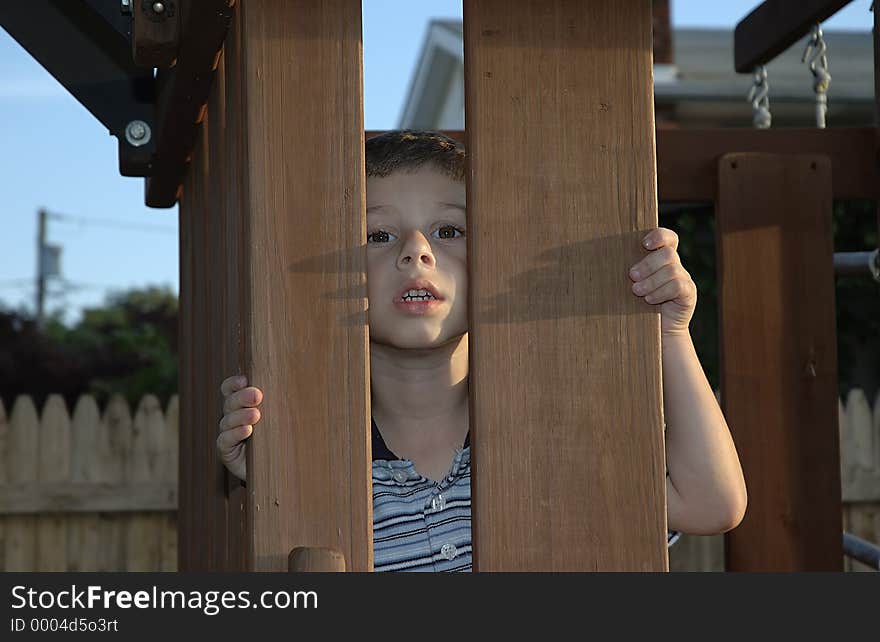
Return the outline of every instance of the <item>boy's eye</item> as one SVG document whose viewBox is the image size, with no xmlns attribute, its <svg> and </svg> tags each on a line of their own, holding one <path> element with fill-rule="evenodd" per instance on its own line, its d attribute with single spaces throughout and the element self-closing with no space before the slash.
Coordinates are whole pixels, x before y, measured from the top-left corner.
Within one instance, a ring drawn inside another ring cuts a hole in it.
<svg viewBox="0 0 880 642">
<path fill-rule="evenodd" d="M 458 238 L 454 233 L 458 232 L 459 236 L 463 236 L 465 231 L 456 226 L 452 225 L 447 225 L 439 228 L 436 231 L 440 233 L 439 238 L 445 239 L 449 239 Z"/>
<path fill-rule="evenodd" d="M 367 242 L 385 243 L 391 240 L 387 237 L 391 236 L 389 233 L 383 230 L 377 230 L 367 234 Z"/>
</svg>

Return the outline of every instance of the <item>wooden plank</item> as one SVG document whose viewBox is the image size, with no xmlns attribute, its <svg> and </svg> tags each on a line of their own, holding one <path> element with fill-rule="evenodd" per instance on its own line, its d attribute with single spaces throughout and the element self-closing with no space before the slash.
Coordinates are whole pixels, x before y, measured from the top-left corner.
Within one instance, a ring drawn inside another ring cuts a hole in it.
<svg viewBox="0 0 880 642">
<path fill-rule="evenodd" d="M 468 182 L 471 367 L 470 427 L 474 469 L 472 484 L 475 568 L 484 571 L 667 570 L 659 317 L 630 296 L 627 269 L 644 255 L 640 240 L 657 222 L 651 55 L 651 0 L 541 1 L 464 0 L 465 84 L 469 165 Z"/>
<path fill-rule="evenodd" d="M 180 12 L 174 2 L 161 2 L 162 11 L 156 13 L 153 2 L 135 2 L 131 11 L 131 43 L 133 60 L 138 66 L 155 67 L 170 67 L 175 63 L 179 44 L 179 22 Z"/>
<path fill-rule="evenodd" d="M 123 483 L 104 481 L 88 482 L 57 481 L 33 483 L 10 483 L 0 487 L 0 515 L 35 515 L 43 513 L 95 513 L 99 512 L 122 513 L 160 511 L 173 513 L 177 508 L 177 488 L 174 482 L 147 481 Z"/>
<path fill-rule="evenodd" d="M 178 484 L 179 448 L 179 395 L 173 395 L 169 402 L 165 414 L 166 435 L 165 440 L 165 453 L 161 460 L 163 471 L 156 477 L 161 481 L 170 485 L 175 490 L 174 511 L 168 513 L 164 516 L 160 548 L 161 560 L 159 569 L 163 572 L 173 572 L 178 570 L 178 549 L 176 497 Z"/>
<path fill-rule="evenodd" d="M 776 129 L 701 129 L 661 130 L 657 132 L 657 154 L 659 198 L 661 202 L 685 201 L 714 201 L 718 190 L 718 158 L 724 154 L 738 152 L 758 152 L 778 154 L 821 154 L 829 157 L 832 165 L 833 187 L 833 199 L 874 199 L 877 195 L 878 180 L 875 173 L 874 128 Z"/>
<path fill-rule="evenodd" d="M 875 2 L 873 14 L 873 41 L 875 108 L 874 132 L 875 152 L 874 158 L 876 159 L 874 166 L 875 185 L 880 185 L 880 9 Z M 880 248 L 880 195 L 879 193 L 875 204 L 875 208 L 877 219 L 877 247 Z"/>
<path fill-rule="evenodd" d="M 191 2 L 180 3 L 180 31 L 177 63 L 171 69 L 160 69 L 157 75 L 158 94 L 155 132 L 156 150 L 152 165 L 153 174 L 145 180 L 145 203 L 151 207 L 171 207 L 176 203 L 178 191 L 186 170 L 187 158 L 194 146 L 198 131 L 198 115 L 206 102 L 213 78 L 215 59 L 222 44 L 233 12 L 232 0 L 201 0 L 197 7 Z"/>
<path fill-rule="evenodd" d="M 71 437 L 70 420 L 64 399 L 60 395 L 52 394 L 47 399 L 40 419 L 37 481 L 41 483 L 69 481 L 70 465 L 69 457 Z M 62 572 L 67 570 L 67 526 L 65 517 L 55 514 L 37 516 L 37 564 L 35 570 L 41 572 Z"/>
<path fill-rule="evenodd" d="M 182 190 L 178 214 L 179 242 L 179 303 L 178 336 L 179 353 L 178 390 L 180 398 L 179 412 L 180 432 L 179 473 L 180 487 L 179 491 L 178 530 L 178 570 L 183 571 L 192 571 L 199 532 L 194 519 L 194 511 L 198 498 L 194 454 L 195 444 L 193 424 L 195 401 L 193 385 L 195 374 L 193 339 L 194 295 L 194 255 L 193 240 L 194 226 L 192 213 L 194 209 L 193 192 L 189 176 Z"/>
<path fill-rule="evenodd" d="M 204 144 L 203 152 L 208 220 L 204 232 L 207 238 L 206 268 L 208 277 L 204 282 L 210 313 L 205 322 L 211 348 L 206 363 L 209 387 L 206 397 L 208 416 L 212 413 L 219 420 L 223 405 L 223 398 L 218 387 L 226 376 L 223 365 L 222 350 L 216 348 L 223 345 L 222 313 L 225 308 L 227 289 L 222 278 L 218 278 L 225 270 L 226 255 L 225 218 L 225 145 L 223 139 L 225 135 L 225 78 L 216 78 L 209 96 L 203 124 Z M 208 458 L 210 491 L 213 504 L 206 527 L 213 534 L 211 568 L 228 570 L 226 473 L 213 444 L 217 431 L 217 420 L 206 425 L 206 442 L 212 446 L 207 452 Z"/>
<path fill-rule="evenodd" d="M 204 168 L 197 164 L 191 167 L 189 187 L 192 193 L 193 204 L 188 213 L 191 217 L 192 250 L 192 284 L 193 290 L 190 338 L 193 354 L 192 390 L 193 474 L 192 482 L 194 493 L 192 508 L 194 529 L 192 571 L 210 571 L 212 537 L 205 537 L 205 527 L 212 501 L 212 488 L 208 466 L 209 450 L 214 448 L 220 413 L 215 407 L 211 413 L 207 407 L 217 385 L 205 370 L 209 351 L 216 348 L 211 346 L 207 325 L 211 313 L 204 285 L 209 277 L 206 261 L 208 241 L 206 231 L 208 223 L 206 173 Z M 205 156 L 200 150 L 196 152 L 201 160 Z"/>
<path fill-rule="evenodd" d="M 105 441 L 102 449 L 104 478 L 106 482 L 115 485 L 123 485 L 128 477 L 133 431 L 131 414 L 127 401 L 121 395 L 117 394 L 111 397 L 104 411 L 102 421 Z M 117 572 L 126 570 L 126 554 L 125 543 L 127 526 L 125 517 L 106 512 L 99 514 L 100 522 L 98 535 L 102 552 L 98 571 Z"/>
<path fill-rule="evenodd" d="M 265 390 L 261 424 L 248 444 L 248 539 L 253 571 L 286 571 L 290 550 L 300 546 L 325 546 L 341 551 L 349 570 L 366 571 L 372 568 L 367 335 L 366 315 L 364 151 L 361 3 L 357 0 L 254 0 L 236 5 L 241 41 L 234 72 L 240 78 L 243 194 L 242 269 L 237 287 L 243 298 L 244 371 L 251 383 Z M 293 146 L 309 153 L 290 153 Z"/>
<path fill-rule="evenodd" d="M 239 276 L 245 268 L 243 246 L 246 237 L 245 218 L 239 214 L 247 210 L 244 164 L 237 162 L 227 162 L 224 168 L 225 189 L 226 195 L 223 213 L 226 258 L 223 275 L 227 295 L 221 315 L 224 321 L 224 331 L 217 344 L 225 347 L 222 351 L 225 377 L 244 373 L 244 347 L 243 334 L 246 297 Z M 224 96 L 225 134 L 223 138 L 225 156 L 228 160 L 241 158 L 245 148 L 244 129 L 243 79 L 237 71 L 240 67 L 241 43 L 241 32 L 238 21 L 232 21 L 218 68 L 218 92 L 222 76 L 222 89 Z M 231 571 L 244 571 L 252 567 L 250 551 L 247 545 L 247 490 L 237 477 L 226 475 L 227 511 L 227 534 Z"/>
<path fill-rule="evenodd" d="M 156 472 L 163 449 L 164 419 L 161 407 L 155 395 L 147 394 L 141 399 L 133 421 L 133 433 L 130 464 L 127 480 L 130 483 L 155 483 Z M 126 518 L 126 570 L 137 572 L 158 571 L 160 566 L 160 548 L 162 524 L 162 516 L 147 512 L 135 512 Z"/>
<path fill-rule="evenodd" d="M 742 73 L 752 72 L 756 66 L 768 63 L 803 37 L 808 34 L 813 24 L 824 21 L 852 1 L 850 0 L 765 0 L 737 24 L 734 33 L 734 65 L 737 72 Z"/>
<path fill-rule="evenodd" d="M 0 487 L 8 483 L 6 458 L 9 451 L 8 435 L 9 433 L 9 421 L 3 400 L 0 397 Z M 0 514 L 0 570 L 6 569 L 6 518 Z"/>
<path fill-rule="evenodd" d="M 5 453 L 6 480 L 10 483 L 32 484 L 37 481 L 38 454 L 39 416 L 30 396 L 18 395 L 13 404 L 10 426 L 7 438 L 8 449 Z M 5 519 L 5 571 L 16 571 L 31 572 L 36 570 L 36 516 L 12 516 Z"/>
<path fill-rule="evenodd" d="M 98 480 L 103 471 L 100 449 L 102 442 L 100 412 L 94 397 L 90 395 L 81 395 L 77 401 L 71 422 L 70 482 L 63 485 L 68 488 L 80 483 Z M 100 520 L 95 513 L 67 516 L 67 527 L 68 571 L 97 571 L 102 552 L 98 535 Z M 0 511 L 7 505 L 0 498 Z"/>
<path fill-rule="evenodd" d="M 875 177 L 874 144 L 875 128 L 781 129 L 726 128 L 720 129 L 657 130 L 657 168 L 659 201 L 664 202 L 715 201 L 718 179 L 717 166 L 719 157 L 724 154 L 738 152 L 759 152 L 779 154 L 795 154 L 814 153 L 828 156 L 832 164 L 834 199 L 873 199 L 877 197 L 880 181 Z M 466 142 L 464 130 L 442 132 L 459 141 Z M 382 131 L 366 131 L 367 138 L 377 135 Z"/>
<path fill-rule="evenodd" d="M 837 367 L 833 265 L 831 167 L 827 158 L 814 155 L 786 156 L 748 153 L 725 155 L 719 162 L 719 197 L 716 215 L 717 234 L 722 405 L 738 451 L 749 490 L 749 506 L 742 524 L 726 535 L 726 568 L 730 571 L 840 571 L 842 567 L 842 521 L 838 433 Z"/>
</svg>

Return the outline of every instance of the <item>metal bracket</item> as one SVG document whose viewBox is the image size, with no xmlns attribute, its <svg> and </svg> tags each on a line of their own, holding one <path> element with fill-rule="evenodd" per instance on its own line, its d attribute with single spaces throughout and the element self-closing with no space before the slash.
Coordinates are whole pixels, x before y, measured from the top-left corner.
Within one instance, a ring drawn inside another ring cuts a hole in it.
<svg viewBox="0 0 880 642">
<path fill-rule="evenodd" d="M 112 12 L 107 2 L 95 0 L 30 0 L 26 2 L 0 2 L 0 25 L 118 139 L 120 173 L 125 176 L 151 176 L 155 142 L 146 136 L 134 142 L 126 136 L 126 130 L 135 120 L 143 123 L 148 130 L 155 127 L 156 84 L 152 69 L 137 68 L 132 59 L 130 36 L 130 17 L 122 16 L 117 5 Z"/>
</svg>

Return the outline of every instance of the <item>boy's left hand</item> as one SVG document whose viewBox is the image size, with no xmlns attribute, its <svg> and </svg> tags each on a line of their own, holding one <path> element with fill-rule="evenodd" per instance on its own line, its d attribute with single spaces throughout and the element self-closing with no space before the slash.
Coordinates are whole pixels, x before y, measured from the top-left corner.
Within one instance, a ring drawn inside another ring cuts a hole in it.
<svg viewBox="0 0 880 642">
<path fill-rule="evenodd" d="M 633 266 L 628 275 L 633 282 L 632 290 L 635 295 L 643 298 L 650 305 L 658 306 L 661 314 L 661 334 L 665 336 L 688 334 L 688 327 L 696 306 L 697 298 L 697 288 L 689 274 L 683 267 L 677 252 L 679 239 L 676 233 L 666 228 L 658 227 L 648 233 L 643 239 L 642 247 L 648 250 L 648 255 Z"/>
</svg>

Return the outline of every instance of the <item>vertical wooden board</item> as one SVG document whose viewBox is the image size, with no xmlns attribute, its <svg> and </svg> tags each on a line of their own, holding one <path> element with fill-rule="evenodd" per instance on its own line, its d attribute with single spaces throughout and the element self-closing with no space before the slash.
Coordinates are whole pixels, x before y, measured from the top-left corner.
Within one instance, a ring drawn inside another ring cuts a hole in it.
<svg viewBox="0 0 880 642">
<path fill-rule="evenodd" d="M 205 169 L 202 165 L 206 162 L 203 146 L 203 131 L 200 130 L 189 173 L 191 182 L 191 208 L 188 213 L 191 218 L 192 288 L 190 337 L 192 354 L 192 396 L 193 414 L 191 418 L 193 435 L 192 467 L 194 500 L 191 506 L 193 535 L 192 546 L 192 570 L 201 571 L 211 570 L 212 532 L 206 530 L 209 506 L 212 499 L 212 488 L 209 475 L 207 453 L 214 445 L 221 411 L 215 408 L 209 414 L 208 405 L 213 406 L 213 389 L 217 384 L 209 379 L 210 374 L 206 369 L 209 351 L 212 347 L 208 345 L 207 326 L 209 313 L 205 288 L 207 276 L 206 263 L 207 236 L 206 227 L 208 217 L 206 196 Z"/>
<path fill-rule="evenodd" d="M 252 0 L 238 5 L 241 50 L 236 71 L 242 80 L 247 202 L 241 216 L 245 217 L 245 253 L 239 287 L 245 293 L 245 374 L 265 392 L 262 421 L 248 445 L 249 541 L 255 571 L 286 571 L 289 552 L 297 546 L 327 546 L 342 552 L 349 570 L 364 571 L 372 568 L 367 336 L 366 313 L 364 151 L 361 4 L 358 0 Z"/>
<path fill-rule="evenodd" d="M 161 407 L 155 395 L 147 394 L 140 401 L 134 419 L 127 481 L 131 483 L 148 483 L 156 479 L 155 472 L 159 467 L 159 459 L 163 449 L 162 441 L 164 436 L 164 419 Z M 136 511 L 129 515 L 126 521 L 126 570 L 138 572 L 159 571 L 161 557 L 160 548 L 162 523 L 162 515 L 150 512 Z"/>
<path fill-rule="evenodd" d="M 70 447 L 71 439 L 70 420 L 64 399 L 61 395 L 53 394 L 47 398 L 41 416 L 39 433 L 38 482 L 60 482 L 69 480 L 70 468 Z M 35 570 L 42 572 L 50 571 L 59 572 L 67 570 L 67 522 L 65 514 L 55 514 L 39 515 L 37 519 L 37 566 Z"/>
<path fill-rule="evenodd" d="M 165 435 L 163 443 L 164 453 L 160 461 L 160 468 L 156 475 L 157 479 L 173 483 L 178 487 L 178 498 L 180 494 L 180 486 L 178 482 L 179 434 L 179 395 L 173 395 L 170 400 L 165 412 Z M 163 515 L 160 542 L 160 570 L 164 572 L 178 571 L 178 560 L 177 511 L 172 511 Z"/>
<path fill-rule="evenodd" d="M 39 440 L 39 416 L 30 396 L 18 395 L 14 401 L 11 416 L 10 426 L 7 437 L 8 449 L 5 453 L 6 479 L 11 483 L 37 483 Z M 37 517 L 29 515 L 14 515 L 6 518 L 5 555 L 5 570 L 31 572 L 37 570 L 36 550 L 37 530 Z"/>
<path fill-rule="evenodd" d="M 208 171 L 206 176 L 208 220 L 206 226 L 208 237 L 206 289 L 210 313 L 208 332 L 210 346 L 208 368 L 213 386 L 207 399 L 218 419 L 224 402 L 219 387 L 223 380 L 231 374 L 226 365 L 225 351 L 221 349 L 225 342 L 223 324 L 228 292 L 226 280 L 226 262 L 225 207 L 226 193 L 225 164 L 225 83 L 221 74 L 216 73 L 209 97 L 203 131 L 205 140 Z M 215 544 L 211 567 L 220 570 L 228 570 L 227 515 L 226 471 L 210 438 L 217 433 L 218 427 L 216 421 L 209 425 L 210 432 L 206 439 L 212 446 L 209 451 L 211 497 L 211 530 Z"/>
<path fill-rule="evenodd" d="M 655 150 L 653 120 L 650 0 L 538 1 L 464 0 L 465 92 L 469 164 L 468 181 L 470 296 L 471 429 L 473 456 L 473 522 L 475 567 L 479 570 L 598 570 L 658 571 L 667 569 L 659 316 L 631 294 L 628 268 L 645 255 L 640 239 L 657 224 Z"/>
<path fill-rule="evenodd" d="M 3 400 L 0 397 L 0 486 L 8 484 L 7 467 L 6 458 L 9 451 L 8 437 L 9 429 L 9 422 Z M 0 571 L 6 570 L 6 527 L 7 517 L 3 513 L 3 507 L 0 505 Z"/>
<path fill-rule="evenodd" d="M 74 410 L 71 426 L 70 478 L 73 483 L 104 481 L 100 448 L 106 443 L 103 433 L 99 408 L 94 398 L 90 395 L 81 395 L 78 400 Z M 97 515 L 92 513 L 67 515 L 67 538 L 68 564 L 67 571 L 97 571 L 99 567 L 99 559 L 102 553 L 98 536 L 100 520 Z"/>
<path fill-rule="evenodd" d="M 131 447 L 133 435 L 131 411 L 125 398 L 117 394 L 111 397 L 103 413 L 104 445 L 101 450 L 102 456 L 102 477 L 109 482 L 124 483 L 129 477 Z M 101 553 L 98 571 L 117 572 L 126 570 L 126 538 L 128 515 L 115 513 L 99 513 L 99 538 Z"/>
<path fill-rule="evenodd" d="M 194 508 L 199 498 L 195 485 L 193 420 L 195 400 L 193 393 L 193 381 L 195 374 L 195 366 L 193 358 L 193 272 L 194 266 L 193 243 L 193 179 L 191 171 L 185 179 L 178 212 L 179 246 L 179 305 L 178 332 L 179 360 L 178 381 L 179 403 L 179 477 L 177 523 L 178 527 L 178 567 L 180 571 L 193 571 L 197 532 L 194 520 Z"/>
<path fill-rule="evenodd" d="M 225 161 L 222 179 L 225 183 L 224 218 L 226 249 L 223 277 L 226 295 L 223 317 L 224 324 L 221 342 L 225 371 L 229 376 L 244 373 L 243 321 L 246 301 L 245 292 L 240 286 L 240 275 L 243 271 L 244 246 L 247 241 L 245 219 L 247 191 L 245 181 L 246 173 L 243 164 L 244 138 L 242 80 L 240 71 L 241 31 L 238 19 L 234 19 L 230 25 L 217 74 L 223 85 L 225 130 L 223 138 Z M 231 475 L 227 475 L 227 530 L 230 570 L 243 571 L 251 568 L 249 550 L 247 546 L 247 517 L 246 504 L 248 495 L 246 487 Z"/>
<path fill-rule="evenodd" d="M 720 347 L 723 409 L 739 453 L 749 494 L 749 505 L 742 524 L 726 535 L 726 568 L 731 571 L 840 571 L 842 567 L 842 525 L 832 224 L 831 163 L 822 155 L 725 154 L 719 161 L 719 190 L 717 212 Z"/>
</svg>

